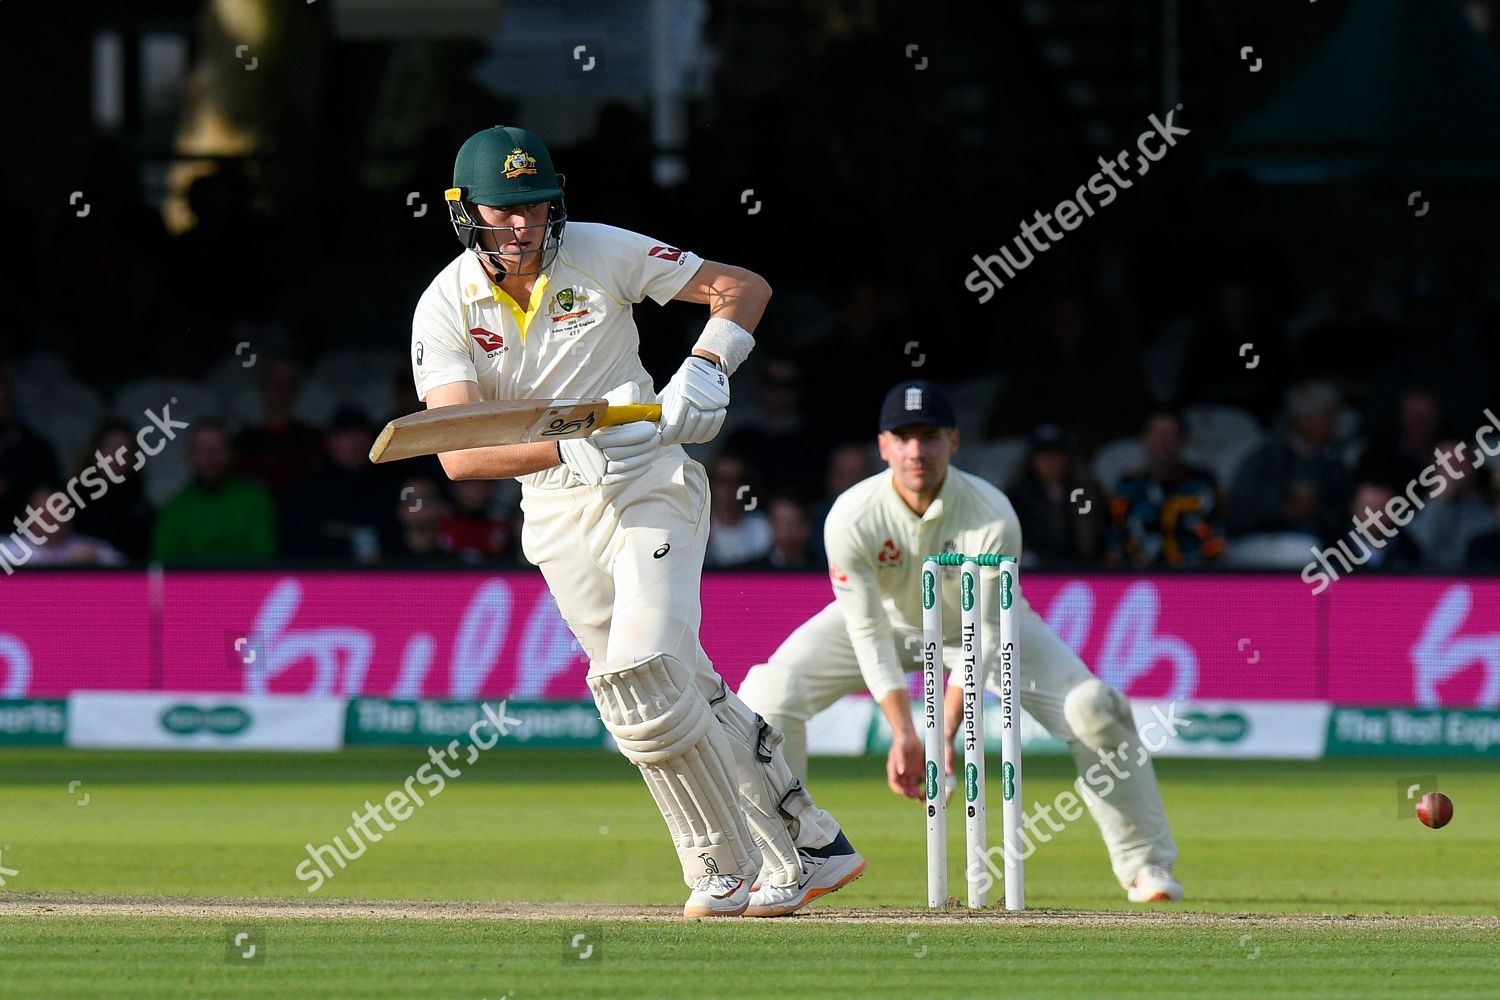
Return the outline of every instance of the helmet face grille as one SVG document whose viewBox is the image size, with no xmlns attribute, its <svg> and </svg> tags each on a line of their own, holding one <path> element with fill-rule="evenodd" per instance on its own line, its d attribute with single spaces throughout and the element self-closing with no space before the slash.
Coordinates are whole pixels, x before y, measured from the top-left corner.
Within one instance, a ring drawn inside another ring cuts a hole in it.
<svg viewBox="0 0 1500 1000">
<path fill-rule="evenodd" d="M 530 226 L 506 227 L 486 225 L 478 220 L 478 214 L 469 201 L 453 199 L 447 202 L 451 224 L 464 247 L 489 262 L 502 276 L 539 274 L 551 267 L 562 245 L 567 216 L 564 200 L 560 197 L 550 202 L 546 221 Z M 537 229 L 543 230 L 542 248 L 520 254 L 484 248 L 482 236 L 486 233 L 498 234 L 494 243 L 497 247 L 516 234 Z"/>
</svg>

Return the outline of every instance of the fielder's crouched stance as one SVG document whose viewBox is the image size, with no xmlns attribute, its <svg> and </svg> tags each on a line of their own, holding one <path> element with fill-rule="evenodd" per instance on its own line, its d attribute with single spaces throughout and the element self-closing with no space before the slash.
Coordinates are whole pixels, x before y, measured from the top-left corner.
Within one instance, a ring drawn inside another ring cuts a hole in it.
<svg viewBox="0 0 1500 1000">
<path fill-rule="evenodd" d="M 603 720 L 626 757 L 638 767 L 666 822 L 691 891 L 686 916 L 785 915 L 857 878 L 866 867 L 829 814 L 815 806 L 780 754 L 781 736 L 728 689 L 699 644 L 701 571 L 707 541 L 709 497 L 706 473 L 680 446 L 712 440 L 725 420 L 730 376 L 748 354 L 770 290 L 758 276 L 611 226 L 567 222 L 560 179 L 541 140 L 523 129 L 498 127 L 474 134 L 460 150 L 448 199 L 451 220 L 466 249 L 434 279 L 418 305 L 413 328 L 413 361 L 417 390 L 430 408 L 472 401 L 603 396 L 613 404 L 657 401 L 650 375 L 641 364 L 631 306 L 649 297 L 659 302 L 676 299 L 708 305 L 710 318 L 691 355 L 661 393 L 661 426 L 640 421 L 597 430 L 589 437 L 444 452 L 440 460 L 451 479 L 516 477 L 522 482 L 523 551 L 541 569 L 562 616 L 591 658 L 588 682 Z"/>
<path fill-rule="evenodd" d="M 1021 529 L 1008 498 L 988 482 L 948 465 L 959 441 L 952 406 L 937 386 L 921 381 L 900 384 L 889 393 L 882 408 L 878 444 L 889 469 L 852 487 L 834 502 L 824 530 L 836 600 L 792 633 L 767 662 L 750 670 L 739 691 L 746 702 L 785 734 L 787 759 L 800 777 L 806 778 L 806 722 L 848 693 L 869 689 L 892 727 L 893 743 L 887 764 L 891 789 L 920 800 L 925 753 L 912 719 L 904 672 L 921 669 L 920 575 L 924 555 L 944 552 L 1021 554 Z M 1115 875 L 1133 902 L 1181 900 L 1183 888 L 1171 871 L 1177 857 L 1151 762 L 1136 731 L 1128 699 L 1095 677 L 1018 593 L 1019 664 L 1016 685 L 1023 708 L 1070 749 L 1081 775 L 1080 791 L 1105 839 Z M 944 708 L 950 773 L 954 738 L 962 719 L 961 651 L 958 616 L 945 617 L 944 658 L 951 675 Z M 985 601 L 984 667 L 987 686 L 998 693 L 999 601 Z M 958 607 L 957 573 L 944 574 L 944 605 Z M 981 568 L 981 588 L 992 595 L 998 568 Z"/>
</svg>

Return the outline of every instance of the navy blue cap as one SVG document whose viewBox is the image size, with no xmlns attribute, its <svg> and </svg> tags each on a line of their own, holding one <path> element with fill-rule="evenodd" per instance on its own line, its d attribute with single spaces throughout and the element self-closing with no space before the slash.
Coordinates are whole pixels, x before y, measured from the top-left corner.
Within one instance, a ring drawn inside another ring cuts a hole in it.
<svg viewBox="0 0 1500 1000">
<path fill-rule="evenodd" d="M 888 392 L 881 406 L 879 431 L 887 431 L 910 425 L 928 425 L 946 428 L 955 428 L 957 424 L 952 404 L 945 393 L 934 383 L 923 380 L 913 380 L 899 383 Z"/>
</svg>

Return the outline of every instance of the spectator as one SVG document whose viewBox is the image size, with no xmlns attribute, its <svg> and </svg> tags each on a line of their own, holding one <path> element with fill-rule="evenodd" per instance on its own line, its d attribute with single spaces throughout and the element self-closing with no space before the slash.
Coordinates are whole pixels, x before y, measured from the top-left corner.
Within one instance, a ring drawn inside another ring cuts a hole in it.
<svg viewBox="0 0 1500 1000">
<path fill-rule="evenodd" d="M 189 451 L 192 482 L 163 506 L 152 532 L 150 550 L 153 561 L 184 565 L 201 565 L 269 559 L 276 551 L 276 514 L 271 496 L 263 486 L 236 473 L 233 452 L 224 423 L 214 420 L 199 420 L 191 432 Z"/>
<path fill-rule="evenodd" d="M 1465 560 L 1465 568 L 1469 570 L 1492 572 L 1500 572 L 1500 476 L 1496 476 L 1492 483 L 1492 514 L 1496 524 L 1495 529 L 1473 539 L 1469 544 Z"/>
<path fill-rule="evenodd" d="M 1065 292 L 1054 299 L 1045 332 L 1030 345 L 1030 354 L 1013 370 L 1003 397 L 997 398 L 988 416 L 986 432 L 989 437 L 1025 435 L 1036 422 L 1053 422 L 1068 427 L 1087 452 L 1118 436 L 1120 426 L 1134 426 L 1144 415 L 1150 395 L 1137 367 L 1136 358 L 1119 349 L 1119 338 L 1101 334 L 1083 297 Z"/>
<path fill-rule="evenodd" d="M 1250 453 L 1241 464 L 1230 493 L 1229 524 L 1232 535 L 1271 532 L 1293 532 L 1311 535 L 1327 545 L 1348 528 L 1339 512 L 1346 510 L 1351 492 L 1350 477 L 1335 439 L 1340 396 L 1332 383 L 1312 381 L 1293 386 L 1287 393 L 1288 422 L 1284 429 Z"/>
<path fill-rule="evenodd" d="M 1409 532 L 1393 522 L 1385 507 L 1397 493 L 1389 483 L 1361 480 L 1355 488 L 1349 510 L 1352 518 L 1369 524 L 1367 531 L 1347 530 L 1347 541 L 1342 542 L 1355 564 L 1371 570 L 1409 571 L 1420 567 L 1423 558 L 1421 548 Z M 1356 549 L 1365 557 L 1361 559 L 1354 554 Z"/>
<path fill-rule="evenodd" d="M 1441 487 L 1434 486 L 1425 507 L 1415 512 L 1407 528 L 1422 551 L 1424 567 L 1455 573 L 1464 568 L 1468 549 L 1473 540 L 1500 526 L 1484 494 L 1484 473 L 1475 468 L 1473 452 L 1468 444 L 1452 439 L 1439 440 L 1436 450 L 1438 461 L 1435 468 L 1441 470 Z"/>
<path fill-rule="evenodd" d="M 753 508 L 758 505 L 758 490 L 749 467 L 740 457 L 724 451 L 713 460 L 710 475 L 710 529 L 704 565 L 715 568 L 739 567 L 767 556 L 773 541 L 770 525 L 762 512 Z"/>
<path fill-rule="evenodd" d="M 785 494 L 772 498 L 766 508 L 772 539 L 771 548 L 763 559 L 744 565 L 745 569 L 819 571 L 824 568 L 815 558 L 811 543 L 813 528 L 811 516 L 806 505 L 794 495 Z"/>
<path fill-rule="evenodd" d="M 1361 478 L 1404 484 L 1413 480 L 1431 463 L 1443 423 L 1442 404 L 1434 391 L 1424 386 L 1413 386 L 1402 392 L 1397 402 L 1394 431 L 1384 440 L 1367 448 L 1360 458 L 1358 472 Z"/>
<path fill-rule="evenodd" d="M 439 482 L 427 476 L 413 476 L 402 482 L 395 514 L 399 527 L 393 549 L 394 556 L 415 559 L 430 559 L 444 555 L 446 551 L 441 543 L 440 524 L 451 514 L 451 508 Z"/>
<path fill-rule="evenodd" d="M 1222 500 L 1213 474 L 1183 463 L 1183 427 L 1179 416 L 1166 410 L 1149 417 L 1141 434 L 1146 462 L 1145 468 L 1121 478 L 1110 504 L 1111 527 L 1105 560 L 1111 565 L 1144 568 L 1151 567 L 1198 568 L 1213 564 L 1223 551 Z"/>
<path fill-rule="evenodd" d="M 832 451 L 824 480 L 825 496 L 830 503 L 848 489 L 880 471 L 875 452 L 868 443 L 847 443 L 838 446 Z"/>
<path fill-rule="evenodd" d="M 104 540 L 75 532 L 73 522 L 79 508 L 72 506 L 71 501 L 56 514 L 48 507 L 48 501 L 57 496 L 67 497 L 56 484 L 41 484 L 29 496 L 29 504 L 39 512 L 29 533 L 16 533 L 6 547 L 7 553 L 13 552 L 18 544 L 27 546 L 31 551 L 24 563 L 31 566 L 110 567 L 125 565 L 125 556 Z M 34 542 L 37 537 L 45 538 L 41 545 Z"/>
<path fill-rule="evenodd" d="M 511 522 L 491 515 L 490 509 L 495 497 L 495 482 L 491 480 L 459 480 L 451 483 L 449 489 L 454 499 L 453 509 L 438 523 L 437 536 L 439 549 L 469 563 L 491 562 L 504 559 L 511 554 L 513 540 Z"/>
<path fill-rule="evenodd" d="M 13 378 L 8 368 L 0 363 L 0 526 L 10 526 L 16 516 L 24 516 L 27 499 L 39 484 L 59 479 L 58 461 L 51 445 L 21 420 L 17 412 Z"/>
<path fill-rule="evenodd" d="M 392 546 L 396 528 L 393 505 L 396 481 L 370 463 L 368 456 L 375 434 L 363 412 L 352 406 L 339 409 L 324 439 L 325 465 L 304 476 L 292 489 L 286 507 L 285 551 L 287 555 L 315 559 L 350 560 L 367 565 L 379 560 L 383 546 Z"/>
<path fill-rule="evenodd" d="M 727 437 L 724 449 L 741 456 L 753 468 L 760 470 L 763 487 L 771 494 L 806 490 L 821 479 L 827 466 L 830 445 L 820 430 L 807 422 L 802 403 L 802 373 L 797 363 L 785 357 L 770 357 L 763 364 L 760 377 L 759 416 L 751 423 L 740 427 Z"/>
<path fill-rule="evenodd" d="M 321 455 L 321 436 L 317 430 L 296 420 L 292 412 L 302 386 L 301 366 L 289 356 L 267 358 L 263 365 L 258 383 L 261 407 L 259 422 L 241 432 L 235 442 L 242 472 L 267 486 L 278 500 L 284 500 L 292 484 L 317 466 Z"/>
<path fill-rule="evenodd" d="M 1022 475 L 1007 492 L 1021 524 L 1025 525 L 1024 559 L 1027 566 L 1059 566 L 1097 563 L 1102 553 L 1107 520 L 1101 492 L 1083 470 L 1071 448 L 1067 433 L 1057 424 L 1041 424 L 1032 432 L 1029 452 Z M 1082 489 L 1082 496 L 1073 496 Z"/>
<path fill-rule="evenodd" d="M 1426 385 L 1442 401 L 1444 413 L 1450 418 L 1461 414 L 1466 422 L 1494 399 L 1487 393 L 1487 382 L 1494 376 L 1485 363 L 1490 360 L 1490 350 L 1468 339 L 1475 332 L 1471 326 L 1462 331 L 1455 325 L 1447 293 L 1433 277 L 1421 273 L 1408 280 L 1402 300 L 1401 321 L 1396 340 L 1397 350 L 1385 360 L 1381 378 L 1374 384 L 1363 406 L 1368 418 L 1391 410 L 1398 391 L 1414 384 Z"/>
<path fill-rule="evenodd" d="M 875 449 L 865 443 L 846 443 L 834 447 L 830 455 L 824 479 L 825 496 L 812 509 L 810 515 L 813 527 L 812 548 L 815 560 L 822 562 L 825 558 L 823 535 L 823 526 L 833 503 L 841 494 L 854 485 L 876 474 L 880 469 Z"/>
<path fill-rule="evenodd" d="M 100 538 L 132 561 L 144 562 L 147 558 L 154 511 L 145 495 L 143 481 L 131 457 L 135 452 L 136 442 L 130 428 L 124 422 L 108 421 L 98 429 L 90 446 L 90 452 L 81 458 L 77 470 L 80 475 L 91 465 L 98 469 L 97 475 L 108 480 L 108 490 L 96 499 L 89 499 L 76 516 L 76 527 L 79 533 Z"/>
<path fill-rule="evenodd" d="M 426 406 L 417 396 L 410 366 L 404 359 L 395 369 L 391 381 L 396 406 L 376 425 L 380 427 L 398 418 L 423 411 Z M 414 478 L 429 478 L 441 484 L 450 482 L 438 456 L 428 455 L 402 460 L 398 465 L 383 465 L 378 467 L 378 471 L 393 476 L 393 483 Z M 514 488 L 518 497 L 521 485 L 515 480 L 505 480 L 504 483 Z M 518 530 L 514 537 L 520 537 Z"/>
</svg>

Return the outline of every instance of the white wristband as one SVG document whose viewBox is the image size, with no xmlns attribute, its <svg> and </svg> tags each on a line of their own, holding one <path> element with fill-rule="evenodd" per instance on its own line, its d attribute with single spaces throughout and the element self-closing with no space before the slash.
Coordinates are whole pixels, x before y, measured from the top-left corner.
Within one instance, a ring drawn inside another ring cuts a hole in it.
<svg viewBox="0 0 1500 1000">
<path fill-rule="evenodd" d="M 753 336 L 736 322 L 720 317 L 710 317 L 693 349 L 712 353 L 721 358 L 727 374 L 732 375 L 748 356 L 755 344 Z"/>
</svg>

